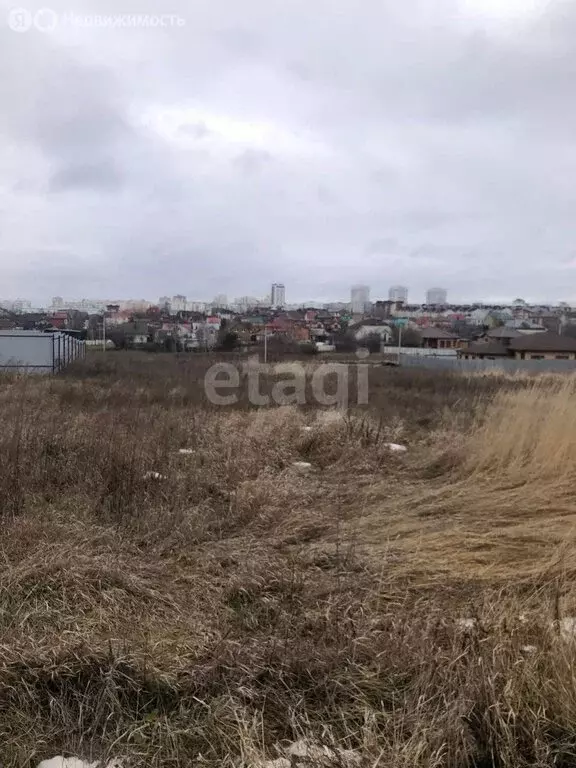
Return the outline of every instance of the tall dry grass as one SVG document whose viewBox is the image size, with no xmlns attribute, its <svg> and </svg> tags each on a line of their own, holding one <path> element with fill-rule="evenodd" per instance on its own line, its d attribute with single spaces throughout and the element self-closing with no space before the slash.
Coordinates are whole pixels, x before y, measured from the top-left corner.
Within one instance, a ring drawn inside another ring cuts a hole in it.
<svg viewBox="0 0 576 768">
<path fill-rule="evenodd" d="M 490 406 L 484 422 L 473 434 L 468 444 L 465 469 L 471 473 L 503 477 L 512 482 L 546 485 L 551 481 L 555 487 L 567 477 L 573 477 L 576 466 L 576 381 L 572 378 L 538 380 L 529 388 L 519 392 L 499 394 Z"/>
<path fill-rule="evenodd" d="M 359 765 L 401 767 L 576 766 L 575 644 L 561 635 L 562 620 L 570 615 L 571 566 L 550 537 L 562 515 L 570 521 L 567 462 L 572 461 L 569 383 L 482 379 L 383 370 L 374 372 L 371 407 L 341 415 L 305 408 L 254 409 L 244 400 L 233 410 L 204 403 L 200 386 L 205 364 L 171 357 L 108 355 L 53 380 L 7 378 L 0 383 L 0 756 L 5 767 L 27 766 L 57 754 L 73 754 L 92 760 L 121 756 L 132 766 L 252 766 L 282 755 L 286 743 L 301 738 L 354 751 Z M 554 441 L 544 413 L 551 406 L 561 447 L 541 475 L 551 506 L 519 493 L 543 458 L 536 435 Z M 339 751 L 295 762 L 343 765 Z M 436 460 L 448 444 L 461 446 L 463 459 Z M 408 442 L 408 455 L 392 455 L 385 446 L 391 440 Z M 313 464 L 307 473 L 293 466 L 298 460 Z"/>
<path fill-rule="evenodd" d="M 576 465 L 576 384 L 573 378 L 548 376 L 531 379 L 515 390 L 503 390 L 475 409 L 475 419 L 464 432 L 438 431 L 410 486 L 389 501 L 383 501 L 383 486 L 374 488 L 375 503 L 360 525 L 363 536 L 375 536 L 374 552 L 377 557 L 386 549 L 401 551 L 399 570 L 412 571 L 417 564 L 423 580 L 474 578 L 498 584 L 547 579 L 553 574 L 562 577 L 576 573 L 576 505 L 573 488 Z M 570 610 L 574 610 L 574 598 L 570 595 Z M 388 513 L 382 517 L 383 503 Z M 411 555 L 403 566 L 408 551 Z"/>
</svg>

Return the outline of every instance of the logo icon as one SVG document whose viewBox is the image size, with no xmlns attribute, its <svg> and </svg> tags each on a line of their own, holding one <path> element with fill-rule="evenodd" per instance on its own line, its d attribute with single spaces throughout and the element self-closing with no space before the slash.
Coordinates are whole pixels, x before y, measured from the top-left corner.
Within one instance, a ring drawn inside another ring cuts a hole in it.
<svg viewBox="0 0 576 768">
<path fill-rule="evenodd" d="M 27 9 L 21 8 L 13 8 L 8 14 L 7 21 L 10 29 L 16 32 L 26 32 L 33 26 L 33 18 L 31 13 Z"/>
<path fill-rule="evenodd" d="M 35 13 L 33 21 L 35 28 L 42 32 L 52 32 L 56 27 L 58 23 L 58 16 L 56 12 L 49 8 L 42 8 Z"/>
</svg>

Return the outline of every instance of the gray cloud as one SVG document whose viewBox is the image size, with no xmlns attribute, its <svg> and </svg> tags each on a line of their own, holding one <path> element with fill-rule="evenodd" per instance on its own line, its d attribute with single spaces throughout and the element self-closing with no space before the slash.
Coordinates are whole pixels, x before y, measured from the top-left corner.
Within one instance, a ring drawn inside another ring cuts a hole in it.
<svg viewBox="0 0 576 768">
<path fill-rule="evenodd" d="M 398 244 L 395 238 L 381 237 L 369 242 L 366 247 L 366 252 L 368 255 L 381 254 L 387 253 L 397 248 Z"/>
<path fill-rule="evenodd" d="M 212 132 L 208 129 L 203 121 L 201 121 L 183 125 L 179 129 L 182 134 L 186 136 L 190 136 L 196 139 L 200 140 L 212 135 Z"/>
<path fill-rule="evenodd" d="M 272 156 L 268 151 L 249 149 L 244 151 L 235 158 L 234 162 L 236 166 L 244 175 L 249 176 L 259 173 L 261 171 L 272 162 Z"/>
<path fill-rule="evenodd" d="M 482 4 L 452 0 L 395 2 L 368 0 L 358 8 L 353 0 L 281 3 L 221 0 L 200 6 L 177 0 L 167 10 L 154 0 L 128 0 L 121 13 L 181 15 L 184 25 L 161 28 L 74 28 L 61 25 L 51 34 L 32 29 L 19 35 L 1 24 L 8 10 L 0 0 L 0 207 L 4 293 L 46 299 L 47 291 L 78 296 L 108 295 L 145 296 L 182 292 L 194 298 L 266 293 L 271 280 L 285 281 L 289 299 L 346 298 L 351 282 L 370 282 L 373 296 L 383 296 L 392 282 L 410 285 L 412 297 L 421 299 L 428 284 L 444 284 L 455 300 L 520 294 L 537 299 L 576 299 L 573 212 L 576 204 L 573 84 L 576 73 L 576 6 L 555 2 L 533 15 L 490 17 L 481 13 Z M 75 0 L 74 14 L 118 14 L 112 0 Z M 517 0 L 501 0 L 500 9 L 519 8 Z M 72 11 L 64 0 L 56 0 L 58 14 Z"/>
<path fill-rule="evenodd" d="M 98 191 L 114 190 L 122 185 L 122 175 L 112 162 L 105 161 L 101 163 L 77 163 L 61 168 L 51 177 L 49 186 L 51 191 L 56 192 L 83 189 Z"/>
</svg>

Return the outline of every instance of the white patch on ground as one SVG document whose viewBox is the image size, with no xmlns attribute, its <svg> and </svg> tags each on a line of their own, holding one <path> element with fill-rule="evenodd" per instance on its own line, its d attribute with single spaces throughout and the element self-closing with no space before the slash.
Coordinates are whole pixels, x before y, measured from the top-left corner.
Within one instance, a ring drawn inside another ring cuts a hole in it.
<svg viewBox="0 0 576 768">
<path fill-rule="evenodd" d="M 563 638 L 568 639 L 573 639 L 576 635 L 576 617 L 565 617 L 559 621 L 560 633 Z"/>
<path fill-rule="evenodd" d="M 182 449 L 179 449 L 178 453 L 182 455 L 192 455 L 196 452 L 192 449 L 180 448 Z"/>
<path fill-rule="evenodd" d="M 285 755 L 275 759 L 258 763 L 258 768 L 291 768 L 291 766 L 313 766 L 317 768 L 321 766 L 338 766 L 342 768 L 354 768 L 362 763 L 359 752 L 351 750 L 344 750 L 337 747 L 331 747 L 304 740 L 299 740 L 286 747 L 276 746 L 277 751 Z"/>
<path fill-rule="evenodd" d="M 345 419 L 345 412 L 340 410 L 327 410 L 323 411 L 320 411 L 317 415 L 316 421 L 319 426 L 328 428 L 331 427 L 338 426 L 344 423 Z"/>
<path fill-rule="evenodd" d="M 38 768 L 92 768 L 92 764 L 77 758 L 65 758 L 60 755 L 49 760 L 42 761 L 38 766 Z"/>
<path fill-rule="evenodd" d="M 292 466 L 296 469 L 303 471 L 307 471 L 311 469 L 312 468 L 312 464 L 308 462 L 301 461 L 297 461 L 292 464 Z"/>
<path fill-rule="evenodd" d="M 407 452 L 407 447 L 400 444 L 394 443 L 388 443 L 384 446 L 387 447 L 390 451 L 395 452 Z"/>
<path fill-rule="evenodd" d="M 291 768 L 291 763 L 289 759 L 284 757 L 280 757 L 273 760 L 263 761 L 257 765 L 261 768 Z"/>
<path fill-rule="evenodd" d="M 298 740 L 290 745 L 286 751 L 287 755 L 292 758 L 302 758 L 313 763 L 319 763 L 329 761 L 334 764 L 342 766 L 350 766 L 358 764 L 361 760 L 360 755 L 356 752 L 352 750 L 343 750 L 339 748 L 334 748 L 303 740 Z"/>
<path fill-rule="evenodd" d="M 463 629 L 473 629 L 476 625 L 478 621 L 474 618 L 461 618 L 456 620 L 457 626 Z"/>
<path fill-rule="evenodd" d="M 49 760 L 45 760 L 39 763 L 37 768 L 122 768 L 121 762 L 114 760 L 107 763 L 102 763 L 98 761 L 94 762 L 88 762 L 75 757 L 66 757 L 58 756 Z"/>
<path fill-rule="evenodd" d="M 313 431 L 313 427 L 309 426 L 304 426 L 302 429 L 302 431 L 307 432 L 311 432 Z"/>
<path fill-rule="evenodd" d="M 530 654 L 534 653 L 537 651 L 537 647 L 533 645 L 527 645 L 521 647 L 521 651 L 525 653 Z"/>
<path fill-rule="evenodd" d="M 149 471 L 144 474 L 143 479 L 165 480 L 166 476 L 161 474 L 161 473 L 153 471 Z"/>
</svg>

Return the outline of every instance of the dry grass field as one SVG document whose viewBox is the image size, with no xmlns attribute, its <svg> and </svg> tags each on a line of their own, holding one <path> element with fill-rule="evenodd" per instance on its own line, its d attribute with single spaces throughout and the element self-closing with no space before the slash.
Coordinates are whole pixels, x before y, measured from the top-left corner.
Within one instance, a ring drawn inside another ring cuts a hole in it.
<svg viewBox="0 0 576 768">
<path fill-rule="evenodd" d="M 204 399 L 202 383 L 207 361 L 193 357 L 106 353 L 56 378 L 6 378 L 0 382 L 0 759 L 3 768 L 23 768 L 59 754 L 145 767 L 232 766 L 349 765 L 386 768 L 576 767 L 576 590 L 576 380 L 568 377 L 469 376 L 384 368 L 370 370 L 370 404 L 342 413 L 314 406 L 254 408 L 244 398 L 234 407 L 215 407 Z M 287 745 L 300 739 L 326 749 L 282 760 Z M 389 441 L 407 445 L 407 453 L 390 452 Z"/>
</svg>

